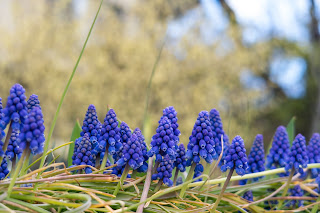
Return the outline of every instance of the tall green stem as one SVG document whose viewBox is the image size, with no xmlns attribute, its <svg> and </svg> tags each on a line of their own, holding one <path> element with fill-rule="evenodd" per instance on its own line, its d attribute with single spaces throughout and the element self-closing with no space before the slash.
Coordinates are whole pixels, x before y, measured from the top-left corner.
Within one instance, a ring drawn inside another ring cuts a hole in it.
<svg viewBox="0 0 320 213">
<path fill-rule="evenodd" d="M 48 150 L 50 142 L 55 126 L 61 107 L 67 92 L 69 88 L 76 71 L 83 54 L 84 51 L 90 36 L 95 23 L 102 5 L 103 1 L 104 0 L 101 0 L 100 3 L 99 7 L 97 11 L 94 19 L 88 34 L 84 43 L 83 47 L 73 70 L 65 88 L 63 92 L 59 103 L 55 114 L 49 131 L 48 137 L 46 141 L 44 146 L 43 157 L 41 160 L 39 168 L 41 168 L 44 166 L 45 160 L 45 156 Z M 38 179 L 40 176 L 40 172 L 38 175 Z"/>
<path fill-rule="evenodd" d="M 3 153 L 5 153 L 7 149 L 9 142 L 10 136 L 11 138 L 12 130 L 12 121 L 10 121 L 9 127 L 5 141 L 4 145 L 3 146 Z M 2 155 L 0 158 L 0 164 L 2 163 L 3 157 Z"/>
<path fill-rule="evenodd" d="M 291 172 L 289 176 L 285 187 L 282 194 L 282 197 L 284 197 L 287 193 L 290 186 L 291 181 L 295 171 L 294 167 L 292 166 Z M 280 209 L 283 203 L 283 200 L 279 200 L 279 202 L 277 206 L 277 209 Z"/>
<path fill-rule="evenodd" d="M 117 195 L 122 185 L 124 180 L 127 176 L 130 168 L 129 164 L 126 164 L 125 168 L 117 185 L 115 190 L 113 194 L 115 196 Z"/>
<path fill-rule="evenodd" d="M 160 179 L 157 184 L 154 190 L 154 194 L 156 192 L 158 192 L 162 185 L 163 181 L 164 180 Z"/>
<path fill-rule="evenodd" d="M 133 170 L 132 175 L 131 173 L 131 178 L 135 179 L 137 174 L 137 170 Z"/>
<path fill-rule="evenodd" d="M 23 163 L 22 169 L 21 170 L 21 174 L 20 172 L 21 176 L 22 176 L 26 174 L 28 169 L 29 164 L 29 160 L 31 152 L 30 149 L 27 149 L 26 157 Z"/>
<path fill-rule="evenodd" d="M 10 198 L 11 193 L 16 180 L 18 176 L 23 163 L 26 156 L 28 152 L 28 147 L 26 147 L 18 163 L 16 169 L 15 167 L 15 171 L 12 177 L 11 181 L 9 185 L 7 195 L 8 193 L 8 198 Z"/>
<path fill-rule="evenodd" d="M 192 180 L 194 172 L 196 165 L 196 163 L 192 163 L 192 164 L 187 177 L 185 181 L 186 182 Z M 180 192 L 180 197 L 183 198 L 184 198 L 185 192 L 187 189 L 188 185 L 184 185 Z"/>
<path fill-rule="evenodd" d="M 108 144 L 106 147 L 105 153 L 101 164 L 100 171 L 101 169 L 100 173 L 103 174 L 104 170 L 104 169 L 106 166 L 106 165 L 108 158 Z"/>
<path fill-rule="evenodd" d="M 179 172 L 178 168 L 176 168 L 173 182 L 173 186 L 176 186 L 176 184 Z"/>
<path fill-rule="evenodd" d="M 232 168 L 229 173 L 221 191 L 218 198 L 217 199 L 213 207 L 210 211 L 212 213 L 214 213 L 216 211 L 216 207 L 217 208 L 220 201 L 229 183 L 231 178 L 234 171 L 234 168 Z"/>
</svg>

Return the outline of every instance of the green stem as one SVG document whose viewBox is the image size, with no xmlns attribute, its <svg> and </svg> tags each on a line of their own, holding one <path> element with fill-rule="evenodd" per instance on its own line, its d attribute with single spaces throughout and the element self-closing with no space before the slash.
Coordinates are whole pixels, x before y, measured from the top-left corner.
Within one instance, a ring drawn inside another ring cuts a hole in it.
<svg viewBox="0 0 320 213">
<path fill-rule="evenodd" d="M 194 172 L 196 165 L 196 163 L 192 163 L 192 164 L 187 177 L 186 180 L 186 182 L 192 180 Z M 188 185 L 183 185 L 185 186 L 181 189 L 180 193 L 180 197 L 183 198 L 184 198 L 185 191 L 187 190 Z"/>
<path fill-rule="evenodd" d="M 158 192 L 162 185 L 163 181 L 162 179 L 160 180 L 159 180 L 154 190 L 154 194 L 156 192 Z"/>
<path fill-rule="evenodd" d="M 205 178 L 204 177 L 204 181 L 208 181 L 206 180 L 209 178 L 210 180 L 210 176 L 212 164 L 207 163 L 204 170 L 203 174 L 204 174 L 208 175 L 208 178 Z M 204 189 L 205 185 L 204 185 L 200 187 L 199 191 L 202 191 Z"/>
<path fill-rule="evenodd" d="M 22 155 L 18 163 L 16 169 L 15 167 L 15 171 L 13 175 L 10 183 L 8 189 L 8 196 L 6 197 L 10 198 L 11 193 L 16 180 L 18 176 L 23 163 L 26 156 L 28 152 L 28 148 L 24 148 L 26 149 L 24 150 Z"/>
<path fill-rule="evenodd" d="M 124 180 L 127 176 L 130 168 L 129 164 L 126 164 L 125 168 L 117 185 L 115 190 L 113 194 L 115 196 L 117 195 L 122 185 Z"/>
<path fill-rule="evenodd" d="M 9 127 L 5 141 L 3 147 L 3 153 L 5 153 L 7 149 L 9 142 L 10 136 L 11 138 L 12 130 L 12 121 L 10 121 Z M 0 159 L 0 163 L 2 163 L 3 159 L 4 156 L 1 156 Z"/>
<path fill-rule="evenodd" d="M 221 191 L 215 203 L 214 204 L 213 208 L 209 211 L 212 213 L 214 213 L 216 211 L 216 207 L 217 208 L 220 201 L 229 183 L 231 178 L 234 171 L 234 168 L 230 169 L 229 173 Z"/>
<path fill-rule="evenodd" d="M 101 165 L 100 170 L 101 170 L 100 173 L 103 174 L 104 170 L 105 169 L 108 158 L 108 147 L 109 147 L 107 144 L 105 152 Z"/>
<path fill-rule="evenodd" d="M 178 168 L 176 168 L 173 182 L 173 186 L 176 186 L 176 184 L 179 172 Z"/>
<path fill-rule="evenodd" d="M 317 213 L 317 212 L 319 208 L 318 209 L 319 205 L 320 204 L 317 204 L 313 206 L 311 213 Z M 320 202 L 320 195 L 317 200 L 316 201 L 316 202 Z"/>
<path fill-rule="evenodd" d="M 282 196 L 283 197 L 286 195 L 290 186 L 291 181 L 295 171 L 294 167 L 292 166 L 291 172 L 286 183 L 286 185 L 283 191 Z M 283 200 L 279 200 L 279 202 L 277 206 L 277 209 L 280 209 L 283 203 Z"/>
<path fill-rule="evenodd" d="M 103 1 L 104 0 L 101 0 L 99 7 L 97 11 L 94 19 L 88 34 L 84 43 L 83 47 L 73 70 L 65 88 L 63 92 L 59 103 L 55 114 L 49 131 L 48 137 L 45 143 L 44 147 L 43 156 L 47 153 L 52 135 L 54 130 L 57 119 L 63 102 L 67 92 L 69 88 L 76 71 L 83 54 L 84 51 L 90 36 L 95 23 L 102 5 Z M 42 168 L 44 165 L 45 161 L 45 157 L 44 156 L 41 160 L 39 168 Z M 39 172 L 38 177 L 39 178 L 41 174 Z"/>
<path fill-rule="evenodd" d="M 137 174 L 137 170 L 133 170 L 132 175 L 131 173 L 131 178 L 135 179 Z"/>
<path fill-rule="evenodd" d="M 26 159 L 24 161 L 21 171 L 20 176 L 22 176 L 26 174 L 27 174 L 29 164 L 31 151 L 29 150 L 31 149 L 27 149 Z"/>
</svg>

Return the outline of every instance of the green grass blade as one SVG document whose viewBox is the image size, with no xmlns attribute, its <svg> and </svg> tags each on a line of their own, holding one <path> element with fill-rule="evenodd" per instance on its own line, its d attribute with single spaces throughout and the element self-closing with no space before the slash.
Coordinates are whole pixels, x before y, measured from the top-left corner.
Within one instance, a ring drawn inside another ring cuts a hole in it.
<svg viewBox="0 0 320 213">
<path fill-rule="evenodd" d="M 290 143 L 290 145 L 292 145 L 295 135 L 295 123 L 296 117 L 292 117 L 286 128 L 288 135 Z"/>
<path fill-rule="evenodd" d="M 63 102 L 67 92 L 69 88 L 76 71 L 83 54 L 84 51 L 93 28 L 99 13 L 103 2 L 103 0 L 101 0 L 99 7 L 97 11 L 94 19 L 88 34 L 84 43 L 83 47 L 73 70 L 65 88 L 63 92 L 55 114 L 49 131 L 48 137 L 45 143 L 44 148 L 43 155 L 45 155 L 47 153 L 52 135 L 54 130 L 57 119 Z M 45 161 L 45 157 L 44 156 L 41 160 L 39 168 L 42 168 L 44 165 Z M 40 172 L 38 175 L 39 178 L 40 174 Z"/>
<path fill-rule="evenodd" d="M 4 200 L 10 201 L 14 203 L 16 203 L 26 207 L 40 213 L 50 213 L 50 212 L 39 207 L 23 201 L 16 199 L 11 198 L 7 198 Z"/>
<path fill-rule="evenodd" d="M 74 142 L 69 145 L 68 160 L 68 166 L 69 168 L 72 164 L 72 158 L 74 150 L 75 143 L 74 143 L 76 139 L 80 137 L 81 127 L 79 123 L 79 122 L 78 120 L 75 124 L 74 128 L 73 129 L 70 141 L 72 141 Z"/>
</svg>

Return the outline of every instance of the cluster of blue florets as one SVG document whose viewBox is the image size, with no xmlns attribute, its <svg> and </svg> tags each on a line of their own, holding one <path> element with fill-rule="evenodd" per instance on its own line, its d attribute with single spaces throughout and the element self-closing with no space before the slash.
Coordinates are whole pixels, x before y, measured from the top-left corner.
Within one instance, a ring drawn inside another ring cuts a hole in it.
<svg viewBox="0 0 320 213">
<path fill-rule="evenodd" d="M 6 108 L 2 109 L 4 116 L 1 123 L 0 127 L 3 131 L 11 120 L 12 122 L 12 129 L 20 130 L 20 125 L 28 115 L 27 108 L 27 103 L 25 93 L 25 89 L 19 84 L 15 84 L 10 90 L 10 95 L 8 96 Z"/>
<path fill-rule="evenodd" d="M 245 192 L 242 197 L 247 200 L 252 202 L 253 200 L 253 195 L 252 190 L 249 190 Z"/>
<path fill-rule="evenodd" d="M 221 138 L 223 139 L 224 151 L 223 149 L 224 154 L 223 154 L 225 157 L 229 144 L 229 139 L 227 135 L 225 133 L 223 129 L 223 125 L 220 116 L 219 111 L 215 109 L 211 109 L 209 117 L 210 117 L 211 126 L 213 134 L 213 138 L 215 145 L 215 150 L 217 154 L 215 161 L 218 158 L 222 151 Z"/>
<path fill-rule="evenodd" d="M 302 197 L 304 195 L 304 191 L 301 189 L 300 185 L 295 185 L 294 187 L 290 189 L 290 195 L 294 197 Z M 299 207 L 303 205 L 303 200 L 290 200 L 287 205 L 288 206 L 294 207 L 297 206 Z"/>
<path fill-rule="evenodd" d="M 176 159 L 174 163 L 174 166 L 179 169 L 180 172 L 184 172 L 186 169 L 186 155 L 185 157 L 186 152 L 185 148 L 183 144 L 180 144 L 176 150 L 177 154 Z"/>
<path fill-rule="evenodd" d="M 147 153 L 150 158 L 154 155 L 156 156 L 156 160 L 157 162 L 161 162 L 162 160 L 162 156 L 168 155 L 171 159 L 175 159 L 176 155 L 175 144 L 176 146 L 175 136 L 173 132 L 173 128 L 172 128 L 170 120 L 165 116 L 160 119 L 158 128 L 156 130 L 156 134 L 152 137 L 151 142 L 151 148 L 148 153 Z"/>
<path fill-rule="evenodd" d="M 232 143 L 229 148 L 228 151 L 227 156 L 226 154 L 224 165 L 221 166 L 221 171 L 224 172 L 229 169 L 235 169 L 237 174 L 241 175 L 241 176 L 245 174 L 248 169 L 248 160 L 246 154 L 246 150 L 244 146 L 244 142 L 242 138 L 238 135 L 233 139 Z"/>
<path fill-rule="evenodd" d="M 204 168 L 202 164 L 200 163 L 198 163 L 195 168 L 193 178 L 194 179 L 202 175 L 202 174 L 204 170 Z M 200 178 L 196 180 L 194 181 L 196 182 L 202 181 L 202 178 Z"/>
<path fill-rule="evenodd" d="M 152 180 L 154 180 L 159 179 L 163 181 L 163 183 L 167 185 L 167 186 L 171 186 L 173 185 L 173 181 L 170 179 L 172 176 L 172 172 L 174 167 L 173 162 L 173 160 L 167 155 L 165 155 L 162 159 L 158 168 L 157 169 L 157 173 L 152 175 Z"/>
<path fill-rule="evenodd" d="M 186 155 L 187 159 L 187 165 L 191 165 L 191 162 L 198 163 L 200 162 L 200 157 L 204 159 L 206 162 L 211 164 L 215 158 L 216 160 L 217 154 L 214 148 L 215 144 L 213 138 L 213 133 L 211 128 L 211 124 L 209 118 L 209 113 L 206 111 L 201 111 L 194 125 L 191 136 L 189 138 L 189 142 L 187 146 L 187 151 Z"/>
<path fill-rule="evenodd" d="M 180 134 L 181 134 L 179 129 L 178 128 L 179 126 L 177 122 L 178 121 L 177 114 L 177 113 L 173 106 L 169 106 L 163 110 L 163 114 L 162 118 L 165 117 L 166 117 L 170 120 L 172 129 L 173 129 L 174 139 L 176 141 L 176 145 L 178 143 Z"/>
<path fill-rule="evenodd" d="M 41 109 L 37 107 L 36 107 L 31 110 L 26 119 L 23 120 L 21 132 L 19 135 L 19 139 L 20 141 L 19 148 L 20 146 L 23 151 L 28 145 L 30 149 L 33 155 L 41 154 L 43 151 L 44 143 L 45 139 L 44 134 L 45 128 L 44 124 L 43 115 Z"/>
<path fill-rule="evenodd" d="M 8 159 L 12 161 L 15 157 L 19 159 L 21 157 L 23 149 L 19 146 L 19 131 L 17 130 L 13 130 L 10 137 L 8 146 L 5 155 L 6 153 L 7 159 Z"/>
<path fill-rule="evenodd" d="M 121 158 L 116 162 L 118 166 L 122 166 L 128 164 L 134 170 L 138 169 L 139 167 L 143 165 L 144 158 L 143 157 L 141 144 L 136 134 L 133 133 L 131 137 L 128 139 L 127 143 L 125 143 L 123 147 L 122 154 Z"/>
<path fill-rule="evenodd" d="M 306 147 L 306 142 L 305 137 L 300 134 L 298 134 L 295 138 L 292 144 L 292 146 L 289 155 L 289 159 L 285 167 L 286 171 L 288 171 L 294 168 L 295 170 L 296 171 L 303 175 L 304 173 L 303 168 L 306 168 L 308 163 L 308 157 Z"/>
<path fill-rule="evenodd" d="M 118 126 L 118 122 L 115 111 L 111 108 L 106 115 L 103 125 L 102 124 L 101 135 L 99 141 L 99 145 L 103 147 L 103 150 L 100 151 L 105 151 L 106 147 L 108 147 L 108 152 L 112 155 L 118 152 L 122 149 L 121 137 L 120 133 L 120 129 Z"/>
<path fill-rule="evenodd" d="M 320 134 L 318 133 L 314 133 L 311 138 L 307 147 L 307 153 L 309 161 L 309 163 L 320 163 Z M 311 176 L 312 178 L 316 178 L 320 173 L 320 169 L 314 168 L 312 168 L 311 171 Z"/>
<path fill-rule="evenodd" d="M 272 146 L 266 160 L 266 167 L 269 169 L 274 169 L 280 167 L 285 167 L 289 157 L 288 155 L 290 146 L 288 135 L 285 127 L 281 126 L 280 125 L 277 129 L 275 134 L 273 140 Z"/>
<path fill-rule="evenodd" d="M 82 130 L 80 134 L 82 136 L 86 133 L 87 133 L 94 147 L 98 145 L 98 140 L 100 136 L 102 126 L 98 118 L 95 106 L 93 105 L 89 105 L 89 106 L 84 119 L 83 121 Z"/>
<path fill-rule="evenodd" d="M 144 136 L 142 134 L 141 130 L 138 128 L 137 127 L 134 131 L 134 135 L 135 133 L 137 137 L 141 144 L 142 154 L 144 159 L 143 164 L 143 165 L 138 168 L 138 172 L 145 173 L 143 172 L 147 172 L 148 167 L 148 163 L 147 162 L 149 158 L 147 154 L 148 150 L 147 151 L 147 147 Z"/>
<path fill-rule="evenodd" d="M 0 180 L 2 180 L 9 174 L 8 165 L 6 159 L 4 158 L 1 164 L 0 169 Z"/>
<path fill-rule="evenodd" d="M 32 94 L 29 98 L 27 102 L 27 109 L 29 113 L 34 107 L 36 107 L 41 108 L 39 98 L 38 100 L 38 95 Z"/>
<path fill-rule="evenodd" d="M 91 154 L 92 146 L 92 142 L 91 144 L 89 136 L 86 132 L 83 137 L 78 138 L 75 143 L 75 147 L 74 152 L 72 157 L 73 163 L 73 165 L 84 165 L 95 166 L 94 161 L 95 163 L 95 156 Z M 89 167 L 87 167 L 83 170 L 85 170 L 85 173 L 92 173 L 92 169 Z"/>
</svg>

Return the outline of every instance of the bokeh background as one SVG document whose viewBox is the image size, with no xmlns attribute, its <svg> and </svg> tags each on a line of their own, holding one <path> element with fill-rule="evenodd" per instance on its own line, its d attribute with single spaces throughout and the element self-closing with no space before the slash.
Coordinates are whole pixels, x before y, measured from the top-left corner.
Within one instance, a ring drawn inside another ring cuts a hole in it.
<svg viewBox="0 0 320 213">
<path fill-rule="evenodd" d="M 68 141 L 76 120 L 82 121 L 89 103 L 97 107 L 99 118 L 102 122 L 108 107 L 114 108 L 120 120 L 126 121 L 133 130 L 136 126 L 142 128 L 148 143 L 155 132 L 163 108 L 173 105 L 177 111 L 181 133 L 181 141 L 186 144 L 199 111 L 215 108 L 220 111 L 225 130 L 231 139 L 239 133 L 244 139 L 247 147 L 251 145 L 255 135 L 259 133 L 264 134 L 265 144 L 269 143 L 277 126 L 286 124 L 296 115 L 296 130 L 308 137 L 314 132 L 319 131 L 320 113 L 320 23 L 320 1 L 312 0 L 160 0 L 105 0 L 82 59 L 62 107 L 54 133 L 51 147 Z M 11 86 L 17 82 L 25 86 L 28 96 L 34 93 L 39 95 L 48 132 L 50 125 L 63 90 L 72 71 L 99 5 L 99 0 L 29 0 L 28 2 L 15 0 L 0 0 L 0 95 L 5 101 Z M 147 88 L 152 69 L 163 46 L 163 50 L 152 81 L 148 114 L 145 126 L 143 124 Z"/>
</svg>

